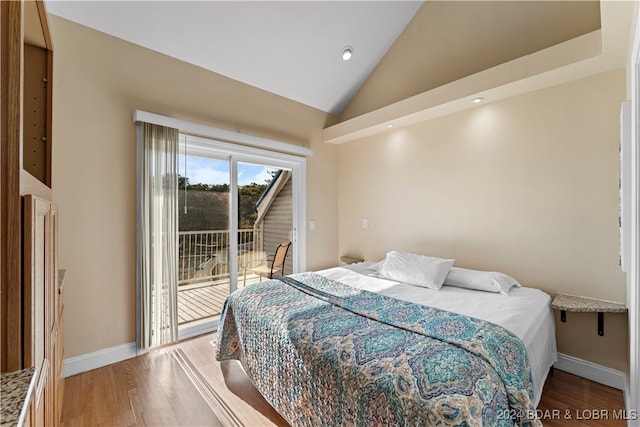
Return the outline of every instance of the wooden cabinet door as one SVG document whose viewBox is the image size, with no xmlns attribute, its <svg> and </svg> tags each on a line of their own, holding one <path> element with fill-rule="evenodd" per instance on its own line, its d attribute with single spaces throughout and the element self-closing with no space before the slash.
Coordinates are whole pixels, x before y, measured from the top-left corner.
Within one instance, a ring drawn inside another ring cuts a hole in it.
<svg viewBox="0 0 640 427">
<path fill-rule="evenodd" d="M 52 365 L 51 360 L 53 312 L 54 291 L 52 272 L 53 268 L 52 241 L 51 202 L 32 196 L 24 196 L 24 269 L 23 273 L 24 281 L 24 304 L 23 308 L 24 342 L 23 362 L 25 367 L 35 366 L 37 374 L 37 378 L 32 418 L 36 425 L 48 425 L 52 419 L 48 416 L 47 412 L 52 405 Z"/>
</svg>

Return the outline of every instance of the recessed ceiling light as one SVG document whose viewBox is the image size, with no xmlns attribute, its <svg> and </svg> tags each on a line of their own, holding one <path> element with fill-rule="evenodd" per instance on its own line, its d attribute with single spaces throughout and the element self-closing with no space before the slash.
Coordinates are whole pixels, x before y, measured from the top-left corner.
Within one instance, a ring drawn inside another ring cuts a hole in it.
<svg viewBox="0 0 640 427">
<path fill-rule="evenodd" d="M 472 100 L 472 102 L 476 104 L 480 103 L 484 101 L 484 98 L 482 97 L 477 97 Z"/>
<path fill-rule="evenodd" d="M 388 128 L 392 128 L 395 126 L 392 124 L 388 124 L 387 126 Z"/>
<path fill-rule="evenodd" d="M 347 61 L 351 59 L 353 54 L 353 47 L 349 46 L 347 46 L 343 48 L 341 55 L 343 61 Z"/>
</svg>

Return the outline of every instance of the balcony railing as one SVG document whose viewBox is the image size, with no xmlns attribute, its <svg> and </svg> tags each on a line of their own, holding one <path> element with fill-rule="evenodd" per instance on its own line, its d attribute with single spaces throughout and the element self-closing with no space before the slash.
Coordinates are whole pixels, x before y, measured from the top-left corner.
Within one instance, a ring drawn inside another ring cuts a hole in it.
<svg viewBox="0 0 640 427">
<path fill-rule="evenodd" d="M 230 230 L 206 230 L 204 231 L 178 232 L 178 250 L 179 254 L 178 261 L 178 286 L 184 285 L 221 280 L 229 277 L 229 244 Z M 240 229 L 238 233 L 238 265 L 243 266 L 245 262 L 254 257 L 256 253 L 261 251 L 260 233 L 250 229 Z"/>
<path fill-rule="evenodd" d="M 218 316 L 222 309 L 223 304 L 230 291 L 229 268 L 229 230 L 208 230 L 202 231 L 178 232 L 179 249 L 178 282 L 178 311 L 180 327 Z M 263 258 L 261 232 L 253 229 L 243 229 L 238 231 L 238 276 L 243 275 L 244 265 L 250 260 Z M 236 285 L 239 289 L 245 284 L 253 283 L 261 279 L 257 275 L 250 274 L 241 278 Z"/>
</svg>

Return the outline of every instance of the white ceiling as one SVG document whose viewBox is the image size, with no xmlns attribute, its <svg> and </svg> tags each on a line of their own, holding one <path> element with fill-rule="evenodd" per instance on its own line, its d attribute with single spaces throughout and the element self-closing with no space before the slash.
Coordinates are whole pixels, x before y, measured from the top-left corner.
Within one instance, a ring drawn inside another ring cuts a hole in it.
<svg viewBox="0 0 640 427">
<path fill-rule="evenodd" d="M 422 1 L 130 1 L 69 1 L 47 0 L 45 4 L 50 13 L 254 86 L 333 114 L 340 114 L 421 6 Z M 341 60 L 341 51 L 348 45 L 354 48 L 353 58 L 346 62 Z"/>
</svg>

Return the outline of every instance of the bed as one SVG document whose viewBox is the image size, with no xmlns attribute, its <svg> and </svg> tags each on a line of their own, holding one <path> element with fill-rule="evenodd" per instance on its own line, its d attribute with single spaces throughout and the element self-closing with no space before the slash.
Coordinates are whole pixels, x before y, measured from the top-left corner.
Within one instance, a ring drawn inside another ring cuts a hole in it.
<svg viewBox="0 0 640 427">
<path fill-rule="evenodd" d="M 554 323 L 549 296 L 536 289 L 520 287 L 505 295 L 447 286 L 432 290 L 378 277 L 367 262 L 310 273 L 301 273 L 252 285 L 229 296 L 221 314 L 216 355 L 217 360 L 239 359 L 249 378 L 269 403 L 292 425 L 510 425 L 541 425 L 534 414 L 548 370 L 556 360 Z"/>
</svg>

